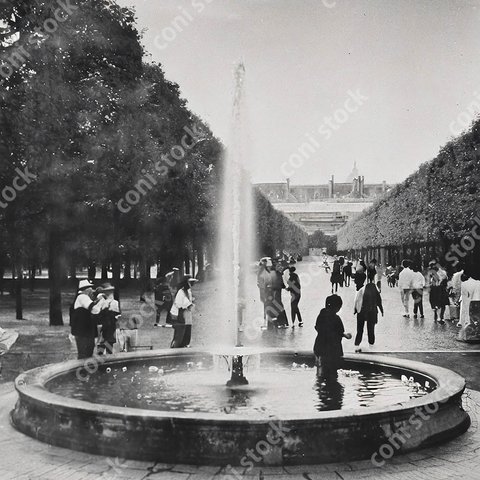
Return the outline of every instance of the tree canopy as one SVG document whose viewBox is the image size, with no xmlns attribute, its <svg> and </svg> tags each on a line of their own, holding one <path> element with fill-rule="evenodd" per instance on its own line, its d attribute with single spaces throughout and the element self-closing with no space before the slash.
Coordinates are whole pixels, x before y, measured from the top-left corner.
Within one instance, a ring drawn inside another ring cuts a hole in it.
<svg viewBox="0 0 480 480">
<path fill-rule="evenodd" d="M 62 282 L 68 272 L 75 274 L 75 266 L 110 266 L 114 282 L 118 284 L 122 268 L 129 277 L 131 262 L 139 263 L 143 277 L 148 277 L 149 266 L 158 263 L 162 273 L 196 255 L 200 265 L 215 233 L 218 208 L 218 189 L 224 147 L 205 122 L 189 110 L 177 84 L 166 79 L 161 65 L 144 61 L 140 35 L 135 25 L 134 12 L 109 0 L 79 0 L 74 3 L 45 0 L 21 0 L 0 5 L 0 55 L 2 83 L 0 90 L 0 202 L 7 198 L 20 172 L 30 180 L 26 188 L 16 190 L 0 212 L 0 266 L 10 263 L 18 270 L 47 262 L 50 279 L 50 320 L 52 324 L 62 324 L 61 294 Z M 296 251 L 306 244 L 304 232 L 274 209 L 264 197 L 257 195 L 258 233 L 263 251 L 285 248 Z"/>
</svg>

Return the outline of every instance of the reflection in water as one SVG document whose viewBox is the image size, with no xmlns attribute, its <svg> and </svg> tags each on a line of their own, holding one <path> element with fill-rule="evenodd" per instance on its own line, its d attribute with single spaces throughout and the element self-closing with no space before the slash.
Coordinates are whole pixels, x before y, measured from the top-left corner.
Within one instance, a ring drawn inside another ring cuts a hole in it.
<svg viewBox="0 0 480 480">
<path fill-rule="evenodd" d="M 319 401 L 316 408 L 320 411 L 333 410 L 338 410 L 342 408 L 344 396 L 344 386 L 337 381 L 339 380 L 323 380 L 318 377 L 315 386 L 318 396 Z"/>
</svg>

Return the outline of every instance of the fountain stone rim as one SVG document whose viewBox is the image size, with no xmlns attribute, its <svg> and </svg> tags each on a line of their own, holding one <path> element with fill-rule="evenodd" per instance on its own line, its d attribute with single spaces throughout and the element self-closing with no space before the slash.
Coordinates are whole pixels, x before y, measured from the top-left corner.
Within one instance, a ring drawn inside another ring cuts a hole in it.
<svg viewBox="0 0 480 480">
<path fill-rule="evenodd" d="M 15 381 L 15 387 L 20 397 L 24 396 L 39 402 L 57 406 L 61 409 L 106 412 L 115 416 L 138 416 L 162 419 L 189 419 L 230 423 L 257 422 L 261 423 L 270 419 L 264 415 L 249 415 L 248 419 L 241 415 L 203 412 L 176 412 L 164 410 L 153 410 L 94 403 L 76 399 L 49 392 L 45 386 L 47 382 L 57 377 L 76 370 L 85 364 L 85 360 L 71 360 L 61 364 L 50 364 L 27 371 L 18 376 Z M 406 402 L 376 407 L 361 407 L 338 410 L 322 411 L 307 415 L 284 415 L 281 421 L 309 421 L 313 419 L 346 418 L 360 414 L 364 416 L 369 415 L 388 414 L 422 407 L 436 403 L 444 403 L 454 396 L 463 393 L 466 385 L 465 379 L 451 370 L 421 362 L 377 355 L 359 353 L 361 354 L 345 354 L 344 358 L 349 364 L 372 365 L 402 370 L 406 373 L 419 374 L 432 380 L 438 386 L 435 390 L 423 396 Z M 181 351 L 169 349 L 159 349 L 150 351 L 109 355 L 102 365 L 142 360 L 157 359 L 164 357 L 190 357 L 198 355 L 217 355 L 217 353 L 200 349 Z M 288 349 L 268 348 L 262 350 L 260 354 L 277 354 L 294 357 L 313 356 L 312 351 L 299 351 Z"/>
</svg>

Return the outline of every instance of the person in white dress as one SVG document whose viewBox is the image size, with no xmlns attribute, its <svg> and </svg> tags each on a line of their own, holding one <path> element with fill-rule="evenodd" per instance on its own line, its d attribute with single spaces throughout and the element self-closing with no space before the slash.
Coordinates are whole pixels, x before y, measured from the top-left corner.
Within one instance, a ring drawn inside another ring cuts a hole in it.
<svg viewBox="0 0 480 480">
<path fill-rule="evenodd" d="M 192 313 L 194 306 L 194 299 L 192 293 L 191 287 L 197 280 L 189 276 L 185 276 L 178 286 L 178 290 L 172 307 L 170 313 L 174 320 L 173 324 L 174 332 L 174 337 L 171 343 L 171 348 L 181 348 L 190 346 L 192 323 Z"/>
<path fill-rule="evenodd" d="M 459 333 L 458 339 L 464 341 L 468 341 L 466 328 L 471 323 L 470 312 L 470 306 L 472 301 L 480 301 L 480 280 L 474 278 L 470 270 L 466 267 L 463 278 L 468 277 L 468 278 L 461 282 L 461 296 L 460 319 L 461 329 Z"/>
</svg>

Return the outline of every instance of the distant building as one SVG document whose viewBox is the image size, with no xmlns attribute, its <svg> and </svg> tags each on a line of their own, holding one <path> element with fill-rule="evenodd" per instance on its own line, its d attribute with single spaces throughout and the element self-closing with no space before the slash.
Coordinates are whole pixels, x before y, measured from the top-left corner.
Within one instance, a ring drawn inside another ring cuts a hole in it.
<svg viewBox="0 0 480 480">
<path fill-rule="evenodd" d="M 284 182 L 255 184 L 257 188 L 268 198 L 275 208 L 281 211 L 297 223 L 304 227 L 309 234 L 319 229 L 328 234 L 332 234 L 349 220 L 371 205 L 375 199 L 387 192 L 392 186 L 385 182 L 373 184 L 365 184 L 364 177 L 359 175 L 356 163 L 346 181 L 342 183 L 336 183 L 333 174 L 328 184 L 312 185 L 291 185 L 289 179 Z"/>
</svg>

